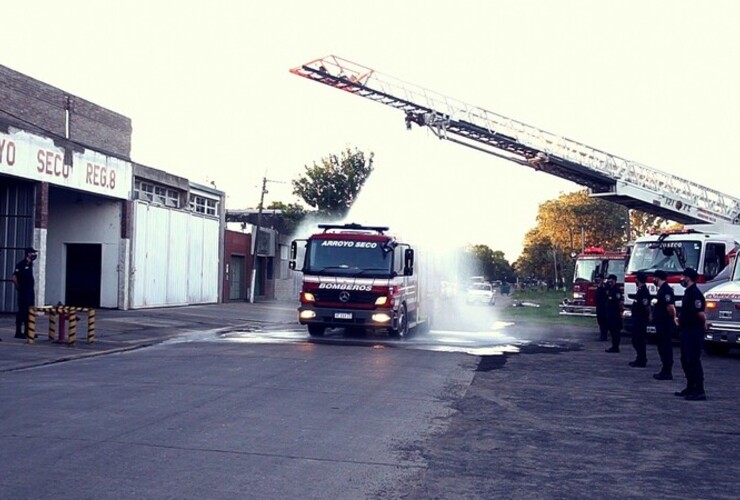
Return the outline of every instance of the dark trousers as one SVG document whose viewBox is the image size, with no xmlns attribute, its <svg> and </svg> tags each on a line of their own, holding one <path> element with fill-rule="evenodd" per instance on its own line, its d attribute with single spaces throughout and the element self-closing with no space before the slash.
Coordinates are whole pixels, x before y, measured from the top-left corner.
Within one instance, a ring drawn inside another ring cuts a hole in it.
<svg viewBox="0 0 740 500">
<path fill-rule="evenodd" d="M 33 296 L 29 296 L 22 294 L 18 294 L 18 310 L 16 316 L 16 336 L 27 335 L 28 327 L 29 308 L 33 306 L 34 304 Z"/>
<path fill-rule="evenodd" d="M 608 325 L 608 330 L 611 337 L 612 348 L 619 349 L 621 339 L 621 335 L 622 325 L 621 319 L 617 318 L 611 318 L 607 321 Z"/>
<path fill-rule="evenodd" d="M 662 364 L 661 373 L 669 375 L 672 375 L 673 359 L 673 348 L 672 339 L 673 325 L 669 323 L 656 323 L 656 340 L 658 353 Z"/>
<path fill-rule="evenodd" d="M 600 340 L 607 340 L 608 328 L 608 324 L 605 315 L 597 312 L 597 322 L 599 327 L 600 333 Z"/>
<path fill-rule="evenodd" d="M 682 327 L 680 335 L 681 337 L 681 365 L 687 381 L 687 388 L 690 394 L 700 394 L 704 393 L 704 378 L 703 367 L 701 361 L 701 355 L 704 338 L 704 328 L 700 326 L 698 327 Z"/>
<path fill-rule="evenodd" d="M 643 321 L 635 321 L 633 325 L 632 337 L 631 339 L 633 347 L 636 353 L 636 362 L 642 364 L 647 363 L 646 347 L 647 323 Z"/>
</svg>

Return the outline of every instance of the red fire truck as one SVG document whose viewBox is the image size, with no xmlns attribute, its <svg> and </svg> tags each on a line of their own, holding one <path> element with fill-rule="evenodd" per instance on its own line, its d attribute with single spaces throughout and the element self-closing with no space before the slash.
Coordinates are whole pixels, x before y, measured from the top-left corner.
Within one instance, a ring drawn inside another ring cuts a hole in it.
<svg viewBox="0 0 740 500">
<path fill-rule="evenodd" d="M 335 225 L 323 224 L 318 226 L 322 231 L 302 240 L 293 240 L 289 268 L 297 270 L 298 244 L 303 242 L 305 251 L 302 264 L 303 281 L 300 295 L 299 322 L 307 326 L 310 336 L 323 336 L 326 328 L 337 328 L 386 330 L 391 337 L 403 337 L 413 328 L 430 324 L 426 300 L 421 300 L 423 284 L 415 262 L 415 253 L 413 247 L 386 233 L 389 228 L 354 224 Z"/>
<path fill-rule="evenodd" d="M 600 247 L 586 247 L 582 253 L 577 255 L 576 259 L 573 283 L 573 298 L 564 300 L 560 305 L 559 315 L 586 316 L 596 316 L 596 299 L 597 277 L 602 274 L 605 278 L 611 274 L 616 275 L 618 285 L 624 287 L 625 270 L 628 253 L 621 251 L 606 251 Z"/>
</svg>

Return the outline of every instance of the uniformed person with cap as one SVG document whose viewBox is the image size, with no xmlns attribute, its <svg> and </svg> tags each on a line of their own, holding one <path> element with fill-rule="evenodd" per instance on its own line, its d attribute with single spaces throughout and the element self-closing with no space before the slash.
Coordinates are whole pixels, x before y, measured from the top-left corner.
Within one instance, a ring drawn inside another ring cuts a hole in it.
<svg viewBox="0 0 740 500">
<path fill-rule="evenodd" d="M 686 379 L 686 386 L 682 391 L 674 393 L 692 401 L 702 401 L 706 400 L 704 388 L 704 375 L 701 360 L 701 354 L 706 330 L 705 297 L 696 285 L 698 274 L 694 268 L 686 268 L 683 272 L 681 283 L 685 288 L 681 311 L 679 317 L 679 323 L 681 343 L 681 363 Z"/>
<path fill-rule="evenodd" d="M 609 333 L 611 337 L 612 346 L 605 351 L 611 353 L 616 353 L 620 352 L 619 345 L 620 345 L 622 324 L 622 317 L 624 306 L 623 296 L 622 292 L 617 284 L 617 276 L 611 273 L 607 278 L 606 299 L 606 319 Z"/>
<path fill-rule="evenodd" d="M 15 286 L 18 294 L 17 298 L 18 310 L 16 316 L 16 328 L 15 337 L 25 339 L 28 331 L 29 309 L 34 306 L 35 294 L 35 282 L 33 272 L 33 263 L 38 256 L 38 252 L 32 247 L 27 247 L 25 250 L 25 255 L 24 259 L 17 263 L 11 279 Z"/>
<path fill-rule="evenodd" d="M 637 291 L 634 300 L 631 305 L 631 315 L 633 324 L 632 335 L 632 345 L 636 353 L 636 359 L 628 364 L 632 367 L 643 367 L 647 366 L 646 345 L 647 328 L 650 317 L 650 304 L 651 300 L 650 293 L 646 284 L 647 280 L 647 276 L 644 272 L 640 271 L 636 273 Z"/>
<path fill-rule="evenodd" d="M 655 303 L 653 309 L 653 318 L 656 330 L 656 341 L 658 353 L 662 364 L 661 370 L 652 376 L 658 380 L 672 380 L 673 354 L 673 333 L 675 329 L 677 320 L 675 304 L 675 296 L 672 287 L 668 284 L 666 271 L 658 270 L 654 274 L 654 283 L 658 288 Z"/>
</svg>

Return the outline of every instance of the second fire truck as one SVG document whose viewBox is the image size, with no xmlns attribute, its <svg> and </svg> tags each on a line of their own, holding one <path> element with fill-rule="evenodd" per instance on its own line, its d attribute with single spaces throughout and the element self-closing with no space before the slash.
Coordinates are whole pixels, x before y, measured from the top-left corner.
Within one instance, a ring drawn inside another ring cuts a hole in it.
<svg viewBox="0 0 740 500">
<path fill-rule="evenodd" d="M 600 247 L 586 247 L 584 251 L 576 256 L 575 268 L 573 282 L 573 292 L 572 299 L 566 299 L 559 306 L 559 315 L 584 316 L 596 316 L 596 300 L 597 278 L 602 275 L 605 280 L 608 275 L 613 274 L 617 276 L 617 282 L 620 287 L 624 287 L 624 282 L 627 252 L 621 251 L 606 251 Z"/>
</svg>

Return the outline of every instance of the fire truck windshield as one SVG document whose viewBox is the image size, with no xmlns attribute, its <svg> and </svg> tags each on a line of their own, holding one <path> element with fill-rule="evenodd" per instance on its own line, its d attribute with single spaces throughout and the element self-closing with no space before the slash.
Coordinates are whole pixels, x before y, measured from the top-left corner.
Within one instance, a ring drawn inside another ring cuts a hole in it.
<svg viewBox="0 0 740 500">
<path fill-rule="evenodd" d="M 594 282 L 601 271 L 601 267 L 602 259 L 577 259 L 575 267 L 574 282 L 580 282 L 585 281 L 590 282 Z"/>
<path fill-rule="evenodd" d="M 661 242 L 641 242 L 636 244 L 632 251 L 628 268 L 628 273 L 634 273 L 638 271 L 651 272 L 658 270 L 676 274 L 681 273 L 687 266 L 699 270 L 699 261 L 701 250 L 701 242 L 693 241 L 665 241 Z"/>
<path fill-rule="evenodd" d="M 393 269 L 393 251 L 382 242 L 376 241 L 336 240 L 312 240 L 309 245 L 304 271 L 313 274 L 380 277 L 389 277 Z"/>
</svg>

